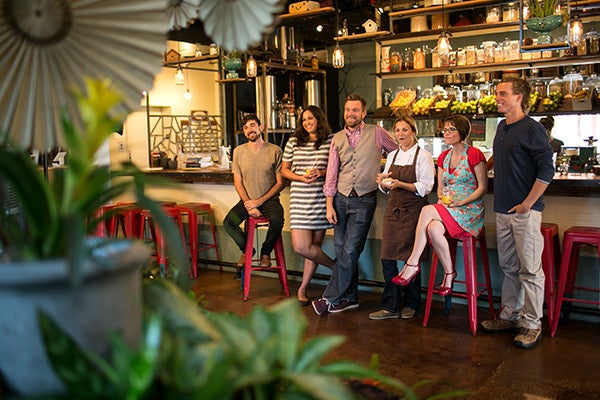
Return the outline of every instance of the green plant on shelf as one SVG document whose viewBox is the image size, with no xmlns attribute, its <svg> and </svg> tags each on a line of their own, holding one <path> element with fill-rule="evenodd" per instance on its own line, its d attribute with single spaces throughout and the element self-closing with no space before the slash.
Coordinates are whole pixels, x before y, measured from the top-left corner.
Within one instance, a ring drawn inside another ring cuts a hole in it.
<svg viewBox="0 0 600 400">
<path fill-rule="evenodd" d="M 556 11 L 559 5 L 559 0 L 529 0 L 528 2 L 530 17 L 539 18 L 544 18 L 556 14 Z"/>
</svg>

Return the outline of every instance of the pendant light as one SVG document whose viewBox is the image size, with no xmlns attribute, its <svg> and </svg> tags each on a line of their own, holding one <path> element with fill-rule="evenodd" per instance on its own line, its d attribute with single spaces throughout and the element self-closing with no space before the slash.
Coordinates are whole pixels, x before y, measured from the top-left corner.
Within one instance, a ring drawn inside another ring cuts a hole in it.
<svg viewBox="0 0 600 400">
<path fill-rule="evenodd" d="M 178 85 L 183 85 L 185 82 L 185 80 L 182 68 L 180 67 L 182 66 L 178 66 L 175 75 L 175 84 Z"/>
<path fill-rule="evenodd" d="M 339 69 L 344 67 L 345 62 L 344 58 L 344 54 L 338 43 L 336 43 L 336 46 L 333 53 L 332 60 L 333 67 Z"/>
<path fill-rule="evenodd" d="M 581 44 L 582 37 L 583 33 L 583 25 L 580 19 L 576 14 L 571 19 L 569 23 L 569 40 L 571 45 L 574 46 Z"/>
<path fill-rule="evenodd" d="M 446 26 L 445 21 L 445 17 L 444 8 L 445 0 L 442 0 L 442 30 L 438 39 L 437 48 L 438 54 L 441 61 L 442 59 L 442 64 L 447 64 L 448 57 L 451 50 L 451 46 L 449 42 L 448 34 L 445 30 Z"/>
<path fill-rule="evenodd" d="M 248 60 L 247 58 L 246 71 L 246 75 L 248 78 L 252 78 L 256 77 L 257 73 L 257 65 L 256 61 L 250 53 Z"/>
<path fill-rule="evenodd" d="M 576 13 L 577 9 L 577 2 L 575 2 L 574 10 L 568 26 L 568 32 L 569 42 L 571 46 L 576 46 L 580 45 L 583 37 L 583 25 L 580 19 Z"/>
<path fill-rule="evenodd" d="M 333 52 L 332 59 L 332 64 L 334 68 L 339 69 L 343 68 L 345 63 L 344 54 L 342 50 L 339 45 L 339 40 L 336 42 L 336 46 Z M 336 0 L 336 33 L 339 39 L 340 33 L 339 28 L 339 12 L 338 1 Z"/>
</svg>

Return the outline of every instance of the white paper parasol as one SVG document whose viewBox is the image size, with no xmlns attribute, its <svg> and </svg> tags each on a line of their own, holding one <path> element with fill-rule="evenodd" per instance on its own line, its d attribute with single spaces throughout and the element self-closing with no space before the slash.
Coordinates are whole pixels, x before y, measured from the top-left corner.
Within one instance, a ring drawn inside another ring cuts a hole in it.
<svg viewBox="0 0 600 400">
<path fill-rule="evenodd" d="M 169 30 L 178 30 L 187 27 L 197 19 L 198 19 L 198 11 L 201 0 L 168 0 L 167 11 L 167 16 L 169 23 Z"/>
<path fill-rule="evenodd" d="M 252 44 L 258 43 L 261 39 L 263 33 L 267 33 L 272 27 L 275 15 L 281 12 L 284 2 L 277 0 L 201 0 L 199 14 L 204 26 L 205 32 L 218 44 L 228 50 L 238 50 L 245 51 Z"/>
<path fill-rule="evenodd" d="M 23 148 L 32 146 L 44 152 L 62 143 L 62 129 L 60 118 L 62 110 L 66 110 L 74 121 L 79 120 L 71 90 L 75 87 L 84 88 L 83 77 L 110 78 L 124 96 L 126 106 L 131 110 L 139 107 L 142 91 L 152 89 L 154 76 L 160 69 L 168 25 L 165 0 L 0 0 L 0 111 L 0 134 L 3 138 L 7 134 L 11 142 Z"/>
</svg>

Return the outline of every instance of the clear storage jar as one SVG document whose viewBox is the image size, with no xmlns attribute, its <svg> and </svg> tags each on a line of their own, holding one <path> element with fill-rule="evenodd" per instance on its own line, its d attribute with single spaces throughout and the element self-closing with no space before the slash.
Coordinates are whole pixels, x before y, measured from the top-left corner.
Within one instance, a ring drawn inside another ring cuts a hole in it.
<svg viewBox="0 0 600 400">
<path fill-rule="evenodd" d="M 425 55 L 422 49 L 420 48 L 416 48 L 413 55 L 413 65 L 415 70 L 425 69 L 426 68 Z"/>
<path fill-rule="evenodd" d="M 487 24 L 500 22 L 501 18 L 501 12 L 500 7 L 495 6 L 493 7 L 489 7 L 487 8 L 486 21 Z"/>
<path fill-rule="evenodd" d="M 484 41 L 482 44 L 483 49 L 484 63 L 494 63 L 495 61 L 495 52 L 497 45 L 498 44 L 494 41 Z"/>
<path fill-rule="evenodd" d="M 518 21 L 519 19 L 518 7 L 516 3 L 508 3 L 503 7 L 502 12 L 502 21 L 505 22 L 511 22 Z"/>
</svg>

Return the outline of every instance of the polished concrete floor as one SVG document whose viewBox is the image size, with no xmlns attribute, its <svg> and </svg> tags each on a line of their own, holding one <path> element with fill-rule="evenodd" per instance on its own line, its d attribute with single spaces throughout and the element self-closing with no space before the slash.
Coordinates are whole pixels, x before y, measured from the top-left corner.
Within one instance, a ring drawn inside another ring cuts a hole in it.
<svg viewBox="0 0 600 400">
<path fill-rule="evenodd" d="M 454 304 L 449 315 L 444 315 L 442 302 L 435 302 L 427 327 L 422 327 L 422 310 L 411 320 L 392 319 L 377 321 L 368 319 L 369 312 L 377 310 L 379 305 L 379 293 L 361 293 L 360 307 L 356 310 L 335 314 L 316 315 L 309 305 L 302 309 L 309 322 L 307 335 L 338 334 L 346 336 L 347 341 L 330 355 L 331 359 L 348 359 L 368 365 L 373 354 L 378 354 L 380 359 L 380 372 L 399 379 L 410 386 L 426 380 L 431 381 L 416 390 L 421 398 L 452 389 L 468 389 L 471 394 L 468 399 L 511 399 L 600 400 L 600 325 L 572 320 L 560 326 L 555 338 L 549 338 L 546 320 L 543 327 L 544 338 L 534 349 L 526 350 L 513 347 L 511 334 L 487 334 L 479 332 L 476 337 L 470 333 L 466 305 Z M 229 311 L 243 316 L 256 306 L 269 306 L 285 298 L 276 277 L 252 276 L 249 301 L 243 302 L 239 281 L 231 270 L 218 271 L 203 268 L 194 284 L 195 291 L 203 297 L 203 305 L 210 311 Z M 312 285 L 309 296 L 318 297 L 323 290 L 322 286 Z M 489 311 L 484 307 L 479 307 L 479 320 L 489 318 Z M 290 289 L 293 298 L 299 282 L 290 280 Z"/>
</svg>

